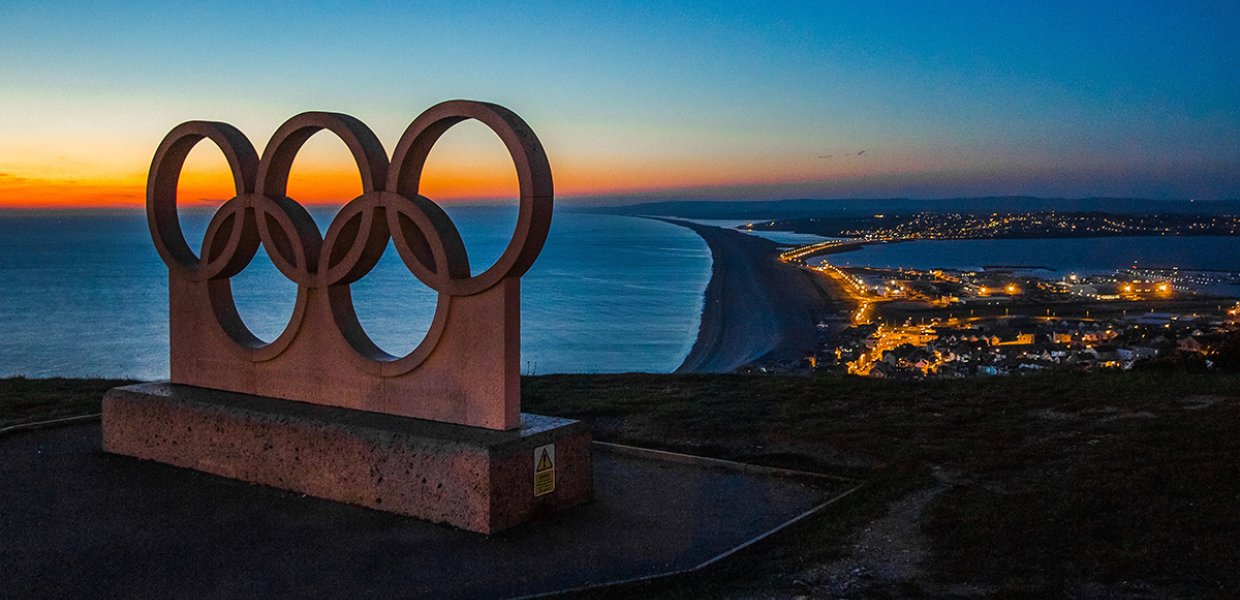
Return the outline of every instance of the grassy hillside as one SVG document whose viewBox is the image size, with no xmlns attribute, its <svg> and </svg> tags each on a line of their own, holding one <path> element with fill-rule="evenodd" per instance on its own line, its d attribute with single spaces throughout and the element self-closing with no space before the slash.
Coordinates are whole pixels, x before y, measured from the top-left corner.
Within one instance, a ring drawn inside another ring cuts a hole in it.
<svg viewBox="0 0 1240 600">
<path fill-rule="evenodd" d="M 597 438 L 744 460 L 862 476 L 872 485 L 848 504 L 697 581 L 661 591 L 664 595 L 691 597 L 702 584 L 725 596 L 738 592 L 876 597 L 984 595 L 1008 597 L 1074 596 L 1078 597 L 1231 596 L 1240 584 L 1240 376 L 1117 373 L 920 382 L 888 382 L 849 378 L 785 378 L 729 376 L 566 376 L 533 378 L 524 387 L 526 409 L 588 419 Z M 919 558 L 921 566 L 900 564 L 903 554 Z M 884 529 L 906 539 L 883 540 Z"/>
<path fill-rule="evenodd" d="M 870 482 L 866 488 L 820 516 L 767 541 L 699 577 L 639 590 L 654 597 L 963 597 L 1230 597 L 1240 584 L 1240 375 L 1068 374 L 958 381 L 890 382 L 831 377 L 813 378 L 725 376 L 545 376 L 524 381 L 524 410 L 586 419 L 599 439 L 858 477 Z M 100 393 L 117 382 L 0 379 L 0 424 L 96 410 Z"/>
<path fill-rule="evenodd" d="M 29 379 L 18 377 L 0 380 L 0 429 L 19 424 L 100 412 L 100 403 L 102 396 L 109 388 L 130 383 L 123 380 L 89 379 Z"/>
</svg>

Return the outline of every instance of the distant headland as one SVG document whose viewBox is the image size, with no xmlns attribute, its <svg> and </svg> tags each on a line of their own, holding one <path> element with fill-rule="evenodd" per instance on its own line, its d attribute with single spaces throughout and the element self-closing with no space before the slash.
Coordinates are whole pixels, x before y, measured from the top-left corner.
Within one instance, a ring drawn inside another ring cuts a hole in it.
<svg viewBox="0 0 1240 600">
<path fill-rule="evenodd" d="M 1240 199 L 1213 200 L 1130 198 L 1112 197 L 1056 198 L 1028 196 L 983 196 L 928 199 L 906 198 L 877 198 L 793 199 L 750 201 L 703 200 L 677 200 L 638 202 L 608 206 L 575 207 L 575 210 L 626 215 L 670 216 L 694 219 L 725 219 L 736 220 L 759 219 L 792 219 L 828 215 L 854 215 L 878 212 L 905 213 L 928 212 L 1001 212 L 1104 212 L 1120 214 L 1206 214 L 1211 215 L 1240 214 Z"/>
</svg>

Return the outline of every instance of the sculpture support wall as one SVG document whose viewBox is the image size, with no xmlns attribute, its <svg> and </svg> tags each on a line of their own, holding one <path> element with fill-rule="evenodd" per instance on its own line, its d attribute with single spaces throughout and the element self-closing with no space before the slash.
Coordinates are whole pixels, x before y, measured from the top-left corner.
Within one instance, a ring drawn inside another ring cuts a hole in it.
<svg viewBox="0 0 1240 600">
<path fill-rule="evenodd" d="M 410 516 L 489 534 L 586 501 L 593 493 L 589 432 L 582 422 L 526 414 L 519 429 L 503 432 L 280 400 L 160 383 L 148 383 L 112 389 L 103 400 L 103 444 L 106 451 L 160 462 L 318 497 Z M 533 451 L 550 444 L 555 447 L 553 490 L 538 495 Z"/>
</svg>

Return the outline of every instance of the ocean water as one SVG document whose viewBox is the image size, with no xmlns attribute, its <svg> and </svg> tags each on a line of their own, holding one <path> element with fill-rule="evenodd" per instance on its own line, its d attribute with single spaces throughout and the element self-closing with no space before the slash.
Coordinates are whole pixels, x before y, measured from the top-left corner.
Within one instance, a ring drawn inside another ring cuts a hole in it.
<svg viewBox="0 0 1240 600">
<path fill-rule="evenodd" d="M 1213 236 L 1191 237 L 1122 237 L 1035 239 L 997 239 L 918 241 L 869 245 L 855 251 L 831 255 L 825 259 L 834 264 L 849 266 L 871 266 L 885 268 L 940 268 L 975 270 L 994 265 L 1043 267 L 1056 271 L 1084 273 L 1108 272 L 1136 265 L 1141 268 L 1179 268 L 1189 270 L 1240 271 L 1240 238 Z"/>
<path fill-rule="evenodd" d="M 1040 276 L 1055 278 L 1068 274 L 1106 274 L 1133 266 L 1153 269 L 1178 267 L 1183 270 L 1240 271 L 1240 238 L 1215 236 L 1191 236 L 1187 237 L 1119 237 L 1085 238 L 916 241 L 869 245 L 855 251 L 825 256 L 816 260 L 844 266 L 869 266 L 883 268 L 895 268 L 979 270 L 987 266 L 1041 267 L 1049 270 Z M 1235 286 L 1217 286 L 1212 292 L 1240 296 L 1240 289 Z"/>
<path fill-rule="evenodd" d="M 153 248 L 142 212 L 104 215 L 0 216 L 0 376 L 96 376 L 153 379 L 168 376 L 167 270 Z M 527 373 L 668 372 L 679 366 L 695 340 L 711 264 L 708 246 L 688 229 L 656 221 L 631 217 L 577 213 L 561 209 L 555 214 L 551 234 L 538 261 L 522 280 L 522 371 Z M 352 287 L 359 318 L 374 341 L 390 353 L 402 355 L 416 346 L 429 326 L 436 296 L 413 277 L 390 246 L 377 268 Z M 261 251 L 248 268 L 232 280 L 238 308 L 249 327 L 262 339 L 272 339 L 282 331 L 291 313 L 295 289 Z M 448 206 L 447 210 L 464 236 L 474 274 L 488 267 L 508 243 L 516 217 L 514 207 Z M 197 247 L 211 214 L 186 210 L 181 221 L 191 246 Z M 334 215 L 330 210 L 312 213 L 323 231 Z"/>
</svg>

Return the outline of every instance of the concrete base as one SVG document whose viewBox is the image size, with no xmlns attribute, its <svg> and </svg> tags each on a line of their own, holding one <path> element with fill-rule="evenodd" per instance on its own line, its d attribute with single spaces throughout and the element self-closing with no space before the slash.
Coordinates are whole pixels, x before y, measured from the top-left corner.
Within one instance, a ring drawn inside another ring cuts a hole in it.
<svg viewBox="0 0 1240 600">
<path fill-rule="evenodd" d="M 112 389 L 103 400 L 103 447 L 106 452 L 146 459 L 323 498 L 424 519 L 482 533 L 494 533 L 548 513 L 586 502 L 593 495 L 589 431 L 582 422 L 522 413 L 519 430 L 498 431 L 165 383 L 148 383 Z M 543 449 L 549 449 L 552 476 L 536 470 Z"/>
</svg>

